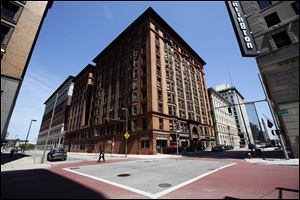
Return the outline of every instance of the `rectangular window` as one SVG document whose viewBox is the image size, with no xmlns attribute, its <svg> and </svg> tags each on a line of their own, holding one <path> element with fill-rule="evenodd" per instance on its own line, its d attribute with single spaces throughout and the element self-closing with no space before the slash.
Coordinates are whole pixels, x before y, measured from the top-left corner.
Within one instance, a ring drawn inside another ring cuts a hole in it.
<svg viewBox="0 0 300 200">
<path fill-rule="evenodd" d="M 161 87 L 161 79 L 159 78 L 157 78 L 157 87 Z"/>
<path fill-rule="evenodd" d="M 142 109 L 143 113 L 146 113 L 147 111 L 147 104 L 142 104 Z"/>
<path fill-rule="evenodd" d="M 272 6 L 272 2 L 270 1 L 257 1 L 258 4 L 261 10 L 262 10 L 270 6 L 271 4 Z"/>
<path fill-rule="evenodd" d="M 1 3 L 1 17 L 5 19 L 13 22 L 17 22 L 17 19 L 19 15 L 19 11 L 21 10 L 19 6 L 15 4 L 8 1 L 4 1 L 2 2 Z"/>
<path fill-rule="evenodd" d="M 148 123 L 147 125 L 147 119 L 143 119 L 142 122 L 142 124 L 143 130 L 147 130 L 148 126 L 147 127 Z"/>
<path fill-rule="evenodd" d="M 282 31 L 284 32 L 281 32 L 272 36 L 273 39 L 278 49 L 279 48 L 289 45 L 290 43 L 291 45 L 291 41 L 286 31 Z"/>
<path fill-rule="evenodd" d="M 1 24 L 1 48 L 5 48 L 6 47 L 9 40 L 10 35 L 12 34 L 13 28 L 10 28 L 10 27 L 3 24 Z"/>
<path fill-rule="evenodd" d="M 159 89 L 158 92 L 158 101 L 162 101 L 162 93 Z"/>
<path fill-rule="evenodd" d="M 275 12 L 274 12 L 269 15 L 265 17 L 264 16 L 267 26 L 270 27 L 277 24 L 281 22 L 281 21 L 277 13 Z"/>
<path fill-rule="evenodd" d="M 159 129 L 162 130 L 163 130 L 163 119 L 159 119 Z"/>
<path fill-rule="evenodd" d="M 158 105 L 158 112 L 163 113 L 163 106 L 160 102 Z"/>
<path fill-rule="evenodd" d="M 141 148 L 150 148 L 150 144 L 149 140 L 142 140 L 141 143 Z"/>
<path fill-rule="evenodd" d="M 169 120 L 169 129 L 170 131 L 174 130 L 173 125 L 173 120 Z"/>
<path fill-rule="evenodd" d="M 299 2 L 295 1 L 297 2 L 292 3 L 291 5 L 294 10 L 297 16 L 298 14 L 299 16 Z"/>
</svg>

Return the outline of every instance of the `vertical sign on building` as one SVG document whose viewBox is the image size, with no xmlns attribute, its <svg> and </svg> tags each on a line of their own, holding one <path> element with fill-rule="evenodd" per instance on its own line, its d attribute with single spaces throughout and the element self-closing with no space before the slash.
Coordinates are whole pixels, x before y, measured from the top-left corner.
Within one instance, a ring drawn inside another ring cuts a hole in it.
<svg viewBox="0 0 300 200">
<path fill-rule="evenodd" d="M 257 49 L 253 38 L 251 33 L 247 22 L 244 16 L 244 14 L 239 2 L 240 1 L 226 1 L 226 6 L 229 13 L 230 18 L 238 41 L 241 52 L 243 57 L 255 57 L 257 54 Z"/>
</svg>

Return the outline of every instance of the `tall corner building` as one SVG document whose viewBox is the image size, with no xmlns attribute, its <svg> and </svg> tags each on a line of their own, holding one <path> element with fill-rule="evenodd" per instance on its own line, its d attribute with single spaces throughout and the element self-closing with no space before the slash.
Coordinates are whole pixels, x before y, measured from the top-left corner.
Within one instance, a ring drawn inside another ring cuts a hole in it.
<svg viewBox="0 0 300 200">
<path fill-rule="evenodd" d="M 17 98 L 24 77 L 38 36 L 45 17 L 53 2 L 51 1 L 1 1 L 1 142 L 5 139 L 9 123 Z"/>
<path fill-rule="evenodd" d="M 69 128 L 65 142 L 65 148 L 74 151 L 98 152 L 100 144 L 105 148 L 106 152 L 125 153 L 126 145 L 128 153 L 137 154 L 156 154 L 176 149 L 177 141 L 179 147 L 185 145 L 199 149 L 208 148 L 215 144 L 215 137 L 208 96 L 204 76 L 203 66 L 207 63 L 151 8 L 149 8 L 140 16 L 99 54 L 92 61 L 97 64 L 93 75 L 92 98 L 78 97 L 80 99 L 85 98 L 90 106 L 80 112 L 84 113 L 73 115 L 71 110 L 69 120 L 74 122 L 69 123 Z M 126 129 L 129 134 L 127 141 L 124 136 Z M 75 83 L 73 101 L 75 96 L 76 81 Z M 84 94 L 78 92 L 78 96 Z"/>
<path fill-rule="evenodd" d="M 291 148 L 294 157 L 299 157 L 299 1 L 240 1 L 241 7 L 244 13 L 256 45 L 258 52 L 256 59 L 261 76 L 273 109 L 278 121 L 286 142 Z"/>
</svg>

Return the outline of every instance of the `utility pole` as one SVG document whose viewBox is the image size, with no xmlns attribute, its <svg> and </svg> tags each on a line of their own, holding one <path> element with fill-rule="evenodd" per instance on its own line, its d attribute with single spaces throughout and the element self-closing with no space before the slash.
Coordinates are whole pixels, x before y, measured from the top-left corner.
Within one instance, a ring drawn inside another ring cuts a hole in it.
<svg viewBox="0 0 300 200">
<path fill-rule="evenodd" d="M 260 74 L 258 74 L 259 79 L 265 95 L 266 99 L 268 103 L 269 108 L 272 115 L 273 121 L 274 121 L 276 130 L 278 130 L 278 134 L 279 138 L 283 151 L 285 159 L 287 159 L 288 161 L 289 158 L 286 150 L 284 141 L 280 130 L 279 131 L 279 126 L 277 120 L 277 119 L 274 113 L 271 105 L 270 100 L 266 92 L 266 90 L 263 84 Z"/>
<path fill-rule="evenodd" d="M 126 117 L 125 124 L 126 122 L 125 128 L 127 135 L 128 133 L 128 109 L 127 108 L 123 108 L 121 109 L 126 111 Z M 126 137 L 125 144 L 125 157 L 127 157 L 127 139 Z"/>
<path fill-rule="evenodd" d="M 42 157 L 42 158 L 41 162 L 44 163 L 44 159 L 46 150 L 47 148 L 49 137 L 50 132 L 52 125 L 54 115 L 57 101 L 58 96 L 58 92 L 57 92 L 54 104 L 51 118 L 49 127 L 46 141 L 43 154 Z"/>
<path fill-rule="evenodd" d="M 38 121 L 34 119 L 32 119 L 30 123 L 29 129 L 26 137 L 24 148 L 23 152 L 24 154 L 26 150 L 26 146 L 28 138 L 30 131 L 32 123 L 33 122 Z"/>
</svg>

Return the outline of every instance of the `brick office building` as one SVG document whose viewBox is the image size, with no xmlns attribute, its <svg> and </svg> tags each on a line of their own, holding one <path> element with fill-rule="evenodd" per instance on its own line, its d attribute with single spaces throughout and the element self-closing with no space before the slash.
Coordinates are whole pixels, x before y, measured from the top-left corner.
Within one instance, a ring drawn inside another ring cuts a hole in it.
<svg viewBox="0 0 300 200">
<path fill-rule="evenodd" d="M 94 80 L 93 76 L 95 68 L 94 66 L 89 64 L 73 79 L 74 85 L 73 94 L 68 116 L 66 132 L 65 139 L 65 143 L 64 143 L 66 150 L 71 151 L 90 151 L 95 148 L 93 145 L 100 139 L 96 137 L 92 137 L 91 114 L 92 113 L 91 106 L 92 95 L 93 85 Z"/>
<path fill-rule="evenodd" d="M 86 115 L 86 126 L 72 126 L 70 121 L 65 144 L 72 151 L 80 151 L 97 152 L 100 144 L 104 146 L 107 152 L 120 153 L 125 153 L 125 139 L 123 135 L 127 126 L 130 136 L 127 143 L 128 153 L 137 154 L 152 154 L 161 153 L 165 148 L 176 145 L 176 137 L 180 146 L 186 144 L 194 148 L 203 148 L 210 147 L 215 144 L 215 138 L 213 124 L 210 112 L 210 106 L 204 76 L 203 67 L 206 63 L 153 9 L 149 8 L 126 29 L 92 61 L 96 63 L 92 93 L 92 98 L 90 102 L 90 110 Z M 72 98 L 76 98 L 76 84 Z M 126 124 L 126 116 L 128 116 L 128 124 Z M 85 93 L 77 93 L 82 96 Z"/>
</svg>

